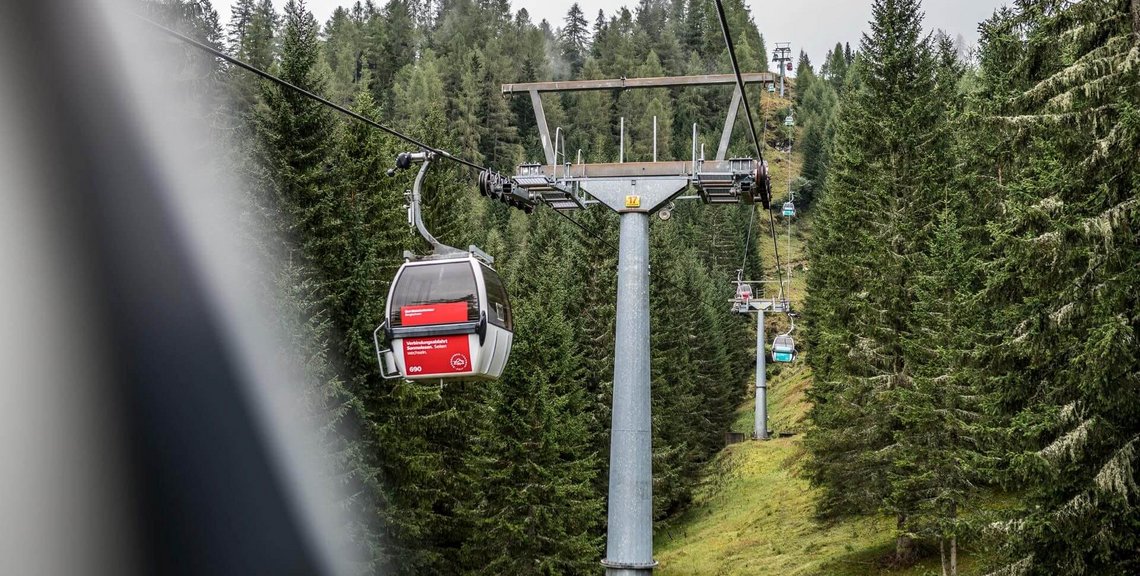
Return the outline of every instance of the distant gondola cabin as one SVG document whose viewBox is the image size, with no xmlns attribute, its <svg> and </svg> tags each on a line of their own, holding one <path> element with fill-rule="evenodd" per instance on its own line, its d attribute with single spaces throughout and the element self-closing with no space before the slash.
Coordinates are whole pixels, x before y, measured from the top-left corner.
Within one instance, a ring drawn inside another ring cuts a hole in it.
<svg viewBox="0 0 1140 576">
<path fill-rule="evenodd" d="M 795 357 L 795 347 L 793 338 L 787 334 L 782 334 L 775 337 L 772 347 L 772 358 L 774 362 L 792 362 Z"/>
<path fill-rule="evenodd" d="M 736 299 L 737 301 L 745 304 L 749 303 L 752 297 L 752 290 L 750 284 L 740 283 L 737 286 Z"/>
</svg>

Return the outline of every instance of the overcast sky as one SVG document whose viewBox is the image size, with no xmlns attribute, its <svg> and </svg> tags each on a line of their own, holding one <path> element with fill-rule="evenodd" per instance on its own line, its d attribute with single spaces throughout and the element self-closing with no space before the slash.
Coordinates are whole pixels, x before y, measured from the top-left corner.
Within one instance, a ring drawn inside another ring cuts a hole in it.
<svg viewBox="0 0 1140 576">
<path fill-rule="evenodd" d="M 870 17 L 871 0 L 798 0 L 791 2 L 778 2 L 759 0 L 746 0 L 770 51 L 775 42 L 791 42 L 794 56 L 803 48 L 817 68 L 827 50 L 838 41 L 850 42 L 854 50 Z M 924 24 L 927 29 L 941 28 L 954 37 L 960 33 L 971 46 L 977 40 L 977 24 L 990 16 L 997 7 L 1006 4 L 1007 0 L 924 0 L 923 5 L 926 16 Z M 546 19 L 555 27 L 560 26 L 573 0 L 513 0 L 514 9 L 526 8 L 535 22 Z M 352 5 L 353 0 L 308 0 L 307 5 L 322 25 L 338 5 Z M 577 0 L 589 20 L 593 23 L 600 8 L 606 10 L 607 18 L 613 11 L 612 7 L 623 4 L 622 0 Z M 224 25 L 229 21 L 231 0 L 213 0 Z M 273 0 L 280 11 L 286 0 Z M 632 10 L 638 0 L 623 2 Z"/>
</svg>

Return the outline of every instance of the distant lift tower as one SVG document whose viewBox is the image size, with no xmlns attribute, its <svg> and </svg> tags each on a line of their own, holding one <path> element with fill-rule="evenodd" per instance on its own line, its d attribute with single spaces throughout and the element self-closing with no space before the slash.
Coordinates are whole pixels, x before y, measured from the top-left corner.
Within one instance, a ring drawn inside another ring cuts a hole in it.
<svg viewBox="0 0 1140 576">
<path fill-rule="evenodd" d="M 791 309 L 789 301 L 784 297 L 781 284 L 780 297 L 767 299 L 740 298 L 740 293 L 752 294 L 751 285 L 754 281 L 737 280 L 737 297 L 732 300 L 733 312 L 740 314 L 747 314 L 753 312 L 757 313 L 756 364 L 755 374 L 754 423 L 753 440 L 769 440 L 767 409 L 767 400 L 765 314 L 770 313 L 789 313 Z M 738 275 L 743 273 L 742 269 Z"/>
<path fill-rule="evenodd" d="M 542 93 L 597 90 L 619 90 L 737 84 L 734 74 L 681 77 L 550 82 L 503 85 L 502 94 L 529 93 L 545 153 L 545 164 L 522 164 L 513 178 L 490 176 L 481 180 L 481 193 L 501 199 L 508 194 L 527 202 L 542 202 L 554 209 L 565 212 L 599 204 L 620 214 L 615 350 L 606 558 L 602 562 L 608 576 L 647 576 L 653 571 L 651 439 L 649 263 L 649 216 L 665 207 L 693 185 L 699 195 L 687 197 L 711 204 L 746 203 L 770 207 L 771 191 L 767 165 L 758 158 L 725 158 L 742 95 L 739 88 L 734 91 L 715 159 L 707 160 L 693 130 L 692 157 L 687 161 L 656 161 L 656 140 L 653 162 L 624 162 L 624 120 L 619 163 L 572 163 L 560 139 L 561 129 L 556 129 L 552 140 L 542 104 Z M 743 84 L 763 84 L 775 81 L 772 74 L 743 74 Z"/>
<path fill-rule="evenodd" d="M 789 42 L 777 42 L 776 47 L 773 52 L 773 62 L 776 63 L 780 72 L 780 96 L 785 98 L 785 82 L 786 72 L 791 72 L 793 68 L 790 44 Z"/>
</svg>

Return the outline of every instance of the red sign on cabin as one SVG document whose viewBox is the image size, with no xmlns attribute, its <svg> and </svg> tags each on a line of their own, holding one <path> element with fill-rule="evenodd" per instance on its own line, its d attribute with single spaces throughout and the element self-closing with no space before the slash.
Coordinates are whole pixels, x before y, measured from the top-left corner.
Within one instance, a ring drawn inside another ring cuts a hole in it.
<svg viewBox="0 0 1140 576">
<path fill-rule="evenodd" d="M 445 303 L 402 306 L 400 312 L 402 326 L 412 326 L 457 323 L 466 322 L 468 318 L 468 306 L 466 302 Z"/>
<path fill-rule="evenodd" d="M 409 377 L 452 374 L 471 371 L 471 359 L 469 345 L 469 335 L 459 335 L 403 339 L 405 371 Z"/>
</svg>

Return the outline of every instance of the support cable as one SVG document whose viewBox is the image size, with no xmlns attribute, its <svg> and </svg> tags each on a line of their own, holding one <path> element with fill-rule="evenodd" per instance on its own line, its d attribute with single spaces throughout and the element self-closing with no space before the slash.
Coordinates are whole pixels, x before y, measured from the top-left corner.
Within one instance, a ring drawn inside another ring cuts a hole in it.
<svg viewBox="0 0 1140 576">
<path fill-rule="evenodd" d="M 722 0 L 716 0 L 717 12 L 733 70 L 737 80 L 737 84 L 742 96 L 747 122 L 759 162 L 763 162 L 762 147 L 757 136 L 747 97 L 740 67 L 736 54 Z M 778 235 L 775 228 L 774 217 L 770 207 L 769 210 L 769 218 L 770 230 L 773 241 L 780 298 L 784 299 L 784 286 L 781 261 L 778 244 Z M 748 247 L 746 244 L 745 249 L 747 254 Z"/>
<path fill-rule="evenodd" d="M 380 130 L 443 158 L 448 159 L 481 172 L 493 172 L 491 169 L 454 155 L 442 149 L 437 148 L 392 128 L 379 123 L 349 109 L 234 57 L 222 51 L 139 14 L 132 14 L 145 23 L 179 40 L 271 82 L 305 96 L 367 125 Z M 616 246 L 602 238 L 596 231 L 592 231 L 576 220 L 567 215 L 555 210 L 561 216 L 566 219 L 598 241 L 616 250 Z"/>
<path fill-rule="evenodd" d="M 751 234 L 755 218 L 755 211 L 754 209 L 750 211 L 750 219 L 744 247 L 744 254 L 742 264 L 740 269 L 742 273 L 745 271 L 749 253 L 749 245 L 751 241 Z"/>
</svg>

